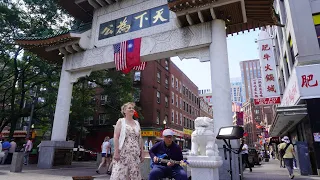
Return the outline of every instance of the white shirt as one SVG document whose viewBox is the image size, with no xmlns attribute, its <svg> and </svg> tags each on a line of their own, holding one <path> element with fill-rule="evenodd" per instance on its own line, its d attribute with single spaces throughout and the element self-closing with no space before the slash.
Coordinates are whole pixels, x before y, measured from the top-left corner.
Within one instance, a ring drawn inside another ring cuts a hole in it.
<svg viewBox="0 0 320 180">
<path fill-rule="evenodd" d="M 103 142 L 102 147 L 102 153 L 107 153 L 107 147 L 109 149 L 108 146 L 109 148 L 110 143 L 108 142 Z M 110 154 L 110 149 L 109 151 L 108 154 Z"/>
<path fill-rule="evenodd" d="M 25 151 L 31 151 L 33 147 L 33 144 L 31 140 L 28 140 L 27 144 L 26 145 Z"/>
<path fill-rule="evenodd" d="M 16 149 L 17 145 L 16 142 L 12 141 L 13 142 L 10 142 L 11 147 L 9 149 L 9 153 L 14 153 Z"/>
<path fill-rule="evenodd" d="M 244 149 L 246 150 L 242 150 L 241 153 L 242 154 L 248 154 L 248 148 L 247 144 L 244 144 L 242 148 L 243 149 Z"/>
</svg>

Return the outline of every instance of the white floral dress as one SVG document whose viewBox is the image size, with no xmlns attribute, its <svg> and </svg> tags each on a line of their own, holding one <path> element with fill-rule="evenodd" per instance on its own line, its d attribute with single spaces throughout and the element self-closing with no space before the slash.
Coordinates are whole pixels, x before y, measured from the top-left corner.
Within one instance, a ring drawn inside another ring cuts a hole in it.
<svg viewBox="0 0 320 180">
<path fill-rule="evenodd" d="M 113 164 L 112 174 L 110 178 L 110 180 L 141 180 L 140 165 L 140 147 L 139 143 L 140 137 L 140 129 L 138 133 L 130 125 L 126 124 L 126 136 L 124 142 L 124 143 L 120 152 L 120 160 L 115 162 L 114 166 Z"/>
</svg>

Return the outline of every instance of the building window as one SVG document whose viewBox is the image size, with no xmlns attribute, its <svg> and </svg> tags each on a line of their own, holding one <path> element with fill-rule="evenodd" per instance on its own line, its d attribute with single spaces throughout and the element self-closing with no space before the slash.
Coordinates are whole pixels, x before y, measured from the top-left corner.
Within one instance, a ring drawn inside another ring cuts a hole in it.
<svg viewBox="0 0 320 180">
<path fill-rule="evenodd" d="M 176 107 L 178 107 L 178 103 L 179 99 L 178 100 L 178 95 L 176 95 Z"/>
<path fill-rule="evenodd" d="M 157 110 L 157 115 L 156 124 L 160 124 L 160 110 Z"/>
<path fill-rule="evenodd" d="M 161 72 L 159 70 L 157 73 L 157 82 L 160 83 L 161 81 Z"/>
<path fill-rule="evenodd" d="M 99 114 L 99 125 L 105 125 L 106 118 L 106 114 Z"/>
<path fill-rule="evenodd" d="M 185 94 L 188 98 L 188 89 L 186 87 L 185 92 Z"/>
<path fill-rule="evenodd" d="M 161 92 L 157 91 L 157 103 L 160 103 L 160 93 Z"/>
<path fill-rule="evenodd" d="M 176 77 L 176 90 L 179 91 L 178 80 Z"/>
<path fill-rule="evenodd" d="M 174 76 L 172 74 L 171 79 L 172 88 L 174 88 Z"/>
<path fill-rule="evenodd" d="M 165 107 L 168 107 L 168 98 L 169 97 L 165 96 Z"/>
<path fill-rule="evenodd" d="M 179 88 L 181 94 L 182 92 L 182 84 L 180 80 L 179 85 L 180 90 Z"/>
<path fill-rule="evenodd" d="M 168 90 L 169 84 L 169 80 L 167 79 L 169 79 L 167 75 L 165 78 L 165 86 Z"/>
<path fill-rule="evenodd" d="M 183 85 L 182 89 L 182 93 L 185 94 L 185 86 Z"/>
<path fill-rule="evenodd" d="M 182 109 L 182 98 L 180 96 L 180 109 Z"/>
<path fill-rule="evenodd" d="M 172 92 L 171 101 L 172 99 L 172 105 L 174 105 L 174 92 Z"/>
<path fill-rule="evenodd" d="M 182 113 L 180 113 L 180 124 L 182 127 L 183 123 L 182 125 L 183 120 Z"/>
<path fill-rule="evenodd" d="M 189 128 L 189 119 L 187 117 L 187 128 Z"/>
<path fill-rule="evenodd" d="M 187 127 L 187 124 L 186 117 L 184 117 L 184 127 Z"/>
<path fill-rule="evenodd" d="M 168 115 L 166 113 L 164 120 L 165 118 L 165 122 L 168 122 Z"/>
<path fill-rule="evenodd" d="M 188 113 L 189 106 L 187 102 L 186 105 L 186 110 Z"/>
<path fill-rule="evenodd" d="M 108 95 L 101 95 L 100 100 L 100 104 L 102 104 L 102 105 L 106 103 L 108 98 Z"/>
<path fill-rule="evenodd" d="M 184 100 L 183 103 L 183 110 L 186 111 L 186 104 Z"/>
<path fill-rule="evenodd" d="M 171 118 L 171 122 L 174 123 L 174 118 L 175 114 L 174 116 L 174 110 L 172 110 Z"/>
<path fill-rule="evenodd" d="M 179 121 L 178 115 L 178 111 L 176 111 L 176 124 L 178 124 L 178 119 Z"/>
<path fill-rule="evenodd" d="M 165 69 L 168 70 L 169 70 L 169 63 L 167 59 L 165 61 Z"/>
<path fill-rule="evenodd" d="M 134 75 L 134 81 L 140 81 L 141 79 L 141 72 L 140 71 L 136 71 Z"/>
<path fill-rule="evenodd" d="M 92 116 L 85 118 L 84 123 L 84 124 L 89 125 L 93 125 L 93 116 Z"/>
<path fill-rule="evenodd" d="M 293 44 L 292 39 L 290 33 L 289 35 L 288 42 L 290 50 L 290 52 L 292 60 L 292 65 L 294 65 L 295 61 L 295 54 L 293 48 Z"/>
</svg>

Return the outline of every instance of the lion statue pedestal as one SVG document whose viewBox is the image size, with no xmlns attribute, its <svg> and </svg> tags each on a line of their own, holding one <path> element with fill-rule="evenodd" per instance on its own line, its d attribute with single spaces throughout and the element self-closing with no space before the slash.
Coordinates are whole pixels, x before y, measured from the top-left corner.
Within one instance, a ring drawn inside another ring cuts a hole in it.
<svg viewBox="0 0 320 180">
<path fill-rule="evenodd" d="M 191 177 L 197 177 L 197 179 L 206 180 L 219 180 L 219 173 L 218 169 L 223 163 L 222 159 L 219 155 L 218 147 L 215 143 L 216 138 L 214 134 L 213 119 L 206 117 L 198 117 L 195 121 L 195 130 L 191 136 L 191 154 L 188 158 L 189 166 L 191 169 Z"/>
</svg>

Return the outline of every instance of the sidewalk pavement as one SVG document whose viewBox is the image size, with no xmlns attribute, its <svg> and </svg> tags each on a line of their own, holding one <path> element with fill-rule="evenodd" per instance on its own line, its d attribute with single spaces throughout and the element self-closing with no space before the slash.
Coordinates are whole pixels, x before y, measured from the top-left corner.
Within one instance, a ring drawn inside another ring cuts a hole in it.
<svg viewBox="0 0 320 180">
<path fill-rule="evenodd" d="M 101 174 L 98 174 L 94 171 L 96 171 L 96 163 L 94 162 L 74 162 L 72 166 L 73 167 L 67 167 L 52 169 L 38 169 L 35 165 L 31 164 L 33 165 L 24 166 L 22 172 L 20 173 L 11 173 L 10 170 L 10 165 L 0 165 L 0 179 L 7 180 L 72 180 L 73 175 L 74 176 L 92 176 L 96 178 L 93 180 L 109 180 L 109 175 L 105 174 L 105 172 L 101 172 Z"/>
<path fill-rule="evenodd" d="M 243 176 L 244 176 L 243 180 L 290 180 L 288 172 L 286 168 L 279 168 L 280 164 L 278 160 L 270 159 L 270 161 L 268 162 L 262 162 L 262 166 L 256 166 L 254 167 L 252 172 L 249 172 L 249 169 L 246 169 Z M 303 176 L 299 175 L 299 170 L 294 170 L 295 179 L 300 180 L 320 180 L 320 176 Z"/>
</svg>

